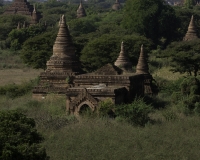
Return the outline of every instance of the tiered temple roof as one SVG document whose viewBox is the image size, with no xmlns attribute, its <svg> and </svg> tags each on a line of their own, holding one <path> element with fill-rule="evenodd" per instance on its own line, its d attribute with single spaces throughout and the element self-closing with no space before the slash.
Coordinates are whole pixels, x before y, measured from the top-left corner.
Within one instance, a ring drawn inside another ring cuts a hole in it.
<svg viewBox="0 0 200 160">
<path fill-rule="evenodd" d="M 115 64 L 114 62 L 115 66 L 119 67 L 120 68 L 125 71 L 131 71 L 132 69 L 132 64 L 126 55 L 124 51 L 124 44 L 122 41 L 121 46 L 121 50 L 119 56 L 115 62 Z"/>
<path fill-rule="evenodd" d="M 77 10 L 77 18 L 85 17 L 86 15 L 86 13 L 82 3 L 82 0 L 80 2 L 80 4 Z"/>
<path fill-rule="evenodd" d="M 196 25 L 195 27 L 194 20 L 194 16 L 192 15 L 189 25 L 188 30 L 184 38 L 183 37 L 183 41 L 188 41 L 196 39 L 198 39 Z"/>
<path fill-rule="evenodd" d="M 80 65 L 75 54 L 75 49 L 67 26 L 66 23 L 64 15 L 63 14 L 61 21 L 60 26 L 56 40 L 53 47 L 53 54 L 50 59 L 51 60 L 47 61 L 47 71 L 53 72 L 54 71 L 63 71 L 68 72 L 79 73 L 80 69 Z"/>
<path fill-rule="evenodd" d="M 27 0 L 14 0 L 14 2 L 5 10 L 4 14 L 18 14 L 27 15 L 31 15 L 33 10 L 33 6 L 29 4 L 31 3 L 27 2 Z"/>
<path fill-rule="evenodd" d="M 147 61 L 147 56 L 144 52 L 143 45 L 141 47 L 140 55 L 138 61 L 138 63 L 136 67 L 136 74 L 149 74 L 149 69 Z"/>
<path fill-rule="evenodd" d="M 119 0 L 116 0 L 112 7 L 113 10 L 120 10 L 122 7 L 120 3 L 119 4 Z"/>
<path fill-rule="evenodd" d="M 63 14 L 61 21 L 59 30 L 53 48 L 53 55 L 51 56 L 49 61 L 47 61 L 47 68 L 44 73 L 43 71 L 40 75 L 40 82 L 38 86 L 33 90 L 33 97 L 41 96 L 43 94 L 48 94 L 48 92 L 52 92 L 56 93 L 63 94 L 67 91 L 66 90 L 72 82 L 72 80 L 76 74 L 80 74 L 81 73 L 80 64 L 75 54 L 75 49 L 67 26 L 66 23 L 64 15 Z"/>
</svg>

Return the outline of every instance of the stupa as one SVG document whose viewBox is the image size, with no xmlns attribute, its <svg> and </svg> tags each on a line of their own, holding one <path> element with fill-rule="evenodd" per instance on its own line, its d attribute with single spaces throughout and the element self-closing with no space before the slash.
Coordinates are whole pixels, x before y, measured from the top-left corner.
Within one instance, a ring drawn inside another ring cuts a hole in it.
<svg viewBox="0 0 200 160">
<path fill-rule="evenodd" d="M 80 2 L 80 4 L 77 10 L 77 18 L 85 17 L 86 15 L 86 13 L 82 3 L 82 0 Z"/>
<path fill-rule="evenodd" d="M 120 10 L 122 7 L 120 3 L 119 4 L 119 0 L 116 0 L 112 7 L 113 10 Z"/>
<path fill-rule="evenodd" d="M 144 52 L 143 45 L 141 46 L 140 55 L 138 61 L 138 63 L 136 67 L 136 74 L 149 74 L 149 69 L 147 61 L 147 57 Z"/>
<path fill-rule="evenodd" d="M 183 41 L 188 41 L 196 39 L 198 39 L 196 27 L 194 23 L 194 16 L 192 15 L 189 25 L 188 30 L 184 38 L 183 37 Z"/>
<path fill-rule="evenodd" d="M 121 46 L 121 50 L 119 56 L 115 62 L 114 65 L 118 67 L 124 71 L 131 71 L 132 69 L 132 64 L 126 55 L 124 49 L 124 44 L 122 41 Z"/>
<path fill-rule="evenodd" d="M 63 14 L 61 21 L 58 33 L 53 48 L 53 54 L 50 58 L 50 60 L 46 62 L 47 68 L 45 71 L 40 74 L 40 82 L 38 86 L 34 88 L 33 93 L 33 97 L 38 99 L 39 98 L 44 97 L 49 93 L 54 93 L 62 95 L 64 95 L 66 91 L 66 89 L 72 85 L 73 81 L 75 75 L 81 73 L 80 64 L 75 54 L 75 50 L 68 28 L 66 24 L 65 16 Z"/>
</svg>

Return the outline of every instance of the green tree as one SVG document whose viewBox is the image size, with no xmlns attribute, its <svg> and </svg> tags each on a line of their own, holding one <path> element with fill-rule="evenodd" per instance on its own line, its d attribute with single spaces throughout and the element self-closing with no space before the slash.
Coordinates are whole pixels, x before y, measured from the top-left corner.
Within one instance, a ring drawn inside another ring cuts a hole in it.
<svg viewBox="0 0 200 160">
<path fill-rule="evenodd" d="M 130 104 L 124 104 L 118 105 L 114 107 L 115 115 L 118 117 L 116 118 L 121 118 L 126 121 L 133 125 L 136 125 L 145 126 L 146 123 L 150 121 L 149 113 L 153 112 L 152 111 L 152 106 L 147 104 L 141 98 L 137 98 Z"/>
<path fill-rule="evenodd" d="M 45 149 L 41 146 L 40 145 L 40 144 L 44 139 L 37 131 L 35 128 L 35 122 L 32 118 L 28 118 L 23 114 L 16 111 L 0 111 L 0 160 L 31 160 L 35 159 L 40 160 L 45 160 L 47 157 Z"/>
<path fill-rule="evenodd" d="M 33 26 L 31 26 L 27 28 L 18 29 L 14 29 L 9 33 L 8 38 L 10 40 L 11 44 L 11 49 L 16 50 L 20 50 L 23 44 L 28 38 L 33 37 L 44 32 L 46 30 L 45 26 L 35 25 Z"/>
<path fill-rule="evenodd" d="M 52 50 L 53 46 L 56 36 L 56 31 L 50 31 L 39 35 L 32 38 L 30 38 L 26 41 L 24 43 L 22 47 L 21 53 L 21 57 L 25 64 L 26 64 L 33 67 L 34 68 L 40 68 L 45 69 L 46 67 L 46 63 L 49 59 L 52 54 Z"/>
<path fill-rule="evenodd" d="M 157 44 L 161 38 L 165 38 L 167 43 L 173 39 L 176 38 L 175 34 L 177 30 L 178 22 L 175 13 L 174 9 L 170 6 L 165 4 L 166 3 L 162 0 L 127 0 L 125 4 L 124 16 L 123 23 L 122 21 L 123 26 L 133 32 L 135 32 L 145 36 L 151 39 Z"/>
<path fill-rule="evenodd" d="M 68 23 L 69 25 L 70 30 L 72 33 L 72 34 L 76 35 L 85 34 L 96 31 L 96 27 L 95 22 L 93 19 L 90 19 L 86 17 L 82 18 L 75 19 L 73 20 Z"/>
<path fill-rule="evenodd" d="M 196 1 L 194 0 L 184 0 L 184 6 L 187 8 L 193 8 L 194 5 L 196 5 Z"/>
<path fill-rule="evenodd" d="M 195 78 L 198 74 L 199 69 L 200 71 L 200 50 L 199 46 L 200 44 L 200 40 L 192 40 L 194 41 L 189 41 L 175 42 L 171 43 L 167 48 L 162 54 L 164 56 L 171 57 L 171 62 L 172 60 L 171 66 L 173 67 L 172 71 L 174 72 L 187 73 L 190 75 L 194 74 Z"/>
<path fill-rule="evenodd" d="M 23 23 L 25 20 L 27 25 L 29 21 L 29 18 L 27 16 L 17 15 L 6 15 L 2 14 L 4 15 L 0 15 L 0 40 L 4 40 L 7 39 L 7 36 L 11 30 L 17 28 L 17 26 L 18 22 L 19 22 Z"/>
</svg>

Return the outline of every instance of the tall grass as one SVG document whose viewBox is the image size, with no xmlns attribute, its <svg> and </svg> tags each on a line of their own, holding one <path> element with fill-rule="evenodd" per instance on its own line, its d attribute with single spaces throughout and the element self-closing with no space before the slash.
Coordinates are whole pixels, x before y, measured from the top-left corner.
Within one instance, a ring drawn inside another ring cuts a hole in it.
<svg viewBox="0 0 200 160">
<path fill-rule="evenodd" d="M 116 121 L 105 119 L 95 119 L 88 121 L 83 121 L 75 124 L 71 124 L 57 131 L 53 130 L 49 130 L 45 132 L 46 141 L 44 143 L 45 148 L 47 149 L 47 153 L 51 158 L 53 160 L 63 160 L 68 159 L 72 160 L 77 159 L 83 160 L 90 159 L 100 160 L 105 159 L 114 159 L 118 160 L 125 159 L 139 159 L 137 160 L 146 159 L 156 160 L 165 159 L 176 160 L 185 159 L 198 159 L 200 155 L 199 150 L 200 140 L 199 133 L 200 135 L 199 117 L 195 117 L 189 118 L 174 121 L 166 121 L 161 124 L 157 125 L 149 125 L 144 128 L 139 128 L 133 127 L 125 123 L 116 123 Z"/>
<path fill-rule="evenodd" d="M 156 110 L 150 117 L 156 120 L 155 124 L 148 123 L 143 127 L 135 127 L 125 122 L 126 121 L 120 122 L 112 118 L 83 118 L 79 122 L 75 117 L 65 115 L 65 98 L 59 98 L 52 94 L 48 100 L 38 102 L 32 99 L 30 94 L 25 95 L 14 99 L 4 96 L 0 96 L 0 109 L 16 109 L 35 119 L 38 131 L 42 133 L 45 138 L 43 145 L 46 149 L 47 153 L 51 160 L 64 160 L 68 159 L 71 160 L 78 159 L 82 160 L 91 159 L 99 160 L 104 159 L 114 159 L 118 160 L 125 159 L 156 159 L 175 159 L 197 159 L 200 155 L 199 151 L 200 139 L 199 135 L 200 133 L 200 117 L 195 115 L 187 116 L 182 116 L 178 115 L 175 109 L 167 107 L 167 108 L 160 110 Z M 173 113 L 177 114 L 175 118 L 170 118 Z"/>
</svg>

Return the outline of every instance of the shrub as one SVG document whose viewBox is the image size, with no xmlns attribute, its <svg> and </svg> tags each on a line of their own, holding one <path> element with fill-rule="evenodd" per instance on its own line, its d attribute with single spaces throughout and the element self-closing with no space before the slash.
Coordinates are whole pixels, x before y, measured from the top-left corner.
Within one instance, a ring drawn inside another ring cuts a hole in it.
<svg viewBox="0 0 200 160">
<path fill-rule="evenodd" d="M 33 86 L 35 85 L 35 82 L 36 84 L 38 80 L 36 79 L 37 80 L 32 80 L 29 82 L 24 82 L 24 83 L 19 85 L 15 84 L 11 84 L 3 86 L 0 87 L 0 95 L 5 95 L 9 98 L 13 98 L 12 99 L 17 97 L 22 96 L 31 91 Z"/>
<path fill-rule="evenodd" d="M 148 115 L 151 111 L 152 113 L 152 107 L 151 105 L 147 105 L 141 98 L 137 98 L 130 104 L 124 104 L 116 106 L 115 107 L 115 113 L 118 118 L 118 116 L 122 118 L 123 118 L 128 122 L 133 125 L 136 125 L 145 126 L 146 123 L 149 122 L 150 119 Z"/>
<path fill-rule="evenodd" d="M 194 76 L 190 76 L 186 78 L 182 81 L 181 86 L 180 84 L 182 94 L 200 94 L 200 81 L 196 78 Z"/>
<path fill-rule="evenodd" d="M 109 99 L 109 98 L 105 100 L 100 102 L 99 104 L 99 108 L 98 113 L 100 117 L 109 117 L 107 116 L 111 117 L 114 117 L 114 111 L 113 113 L 114 109 L 114 105 L 112 101 L 112 99 Z"/>
</svg>

